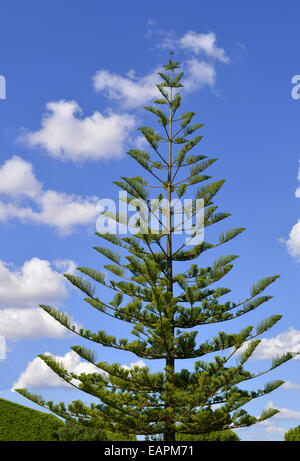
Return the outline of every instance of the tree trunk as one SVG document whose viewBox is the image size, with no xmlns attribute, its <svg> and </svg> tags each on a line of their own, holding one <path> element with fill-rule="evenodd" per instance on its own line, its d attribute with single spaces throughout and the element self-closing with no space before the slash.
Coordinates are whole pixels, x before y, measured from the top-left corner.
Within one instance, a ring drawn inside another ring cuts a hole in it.
<svg viewBox="0 0 300 461">
<path fill-rule="evenodd" d="M 172 249 L 172 236 L 171 227 L 172 223 L 171 206 L 172 191 L 171 187 L 172 177 L 172 140 L 171 142 L 172 134 L 172 87 L 170 90 L 170 101 L 169 124 L 169 137 L 168 168 L 168 176 L 167 205 L 168 208 L 167 213 L 167 252 L 168 262 L 167 266 L 168 290 L 173 296 L 173 284 Z M 164 434 L 164 441 L 175 441 L 175 432 L 173 428 L 168 427 L 168 423 L 174 424 L 175 409 L 172 400 L 172 396 L 169 395 L 169 389 L 166 392 L 165 408 L 170 411 L 171 415 L 166 424 L 166 428 Z M 175 367 L 174 352 L 174 327 L 171 326 L 172 346 L 168 354 L 166 361 L 166 386 L 170 386 Z M 170 318 L 171 325 L 173 324 L 173 314 Z M 171 72 L 171 81 L 172 79 L 172 70 Z"/>
</svg>

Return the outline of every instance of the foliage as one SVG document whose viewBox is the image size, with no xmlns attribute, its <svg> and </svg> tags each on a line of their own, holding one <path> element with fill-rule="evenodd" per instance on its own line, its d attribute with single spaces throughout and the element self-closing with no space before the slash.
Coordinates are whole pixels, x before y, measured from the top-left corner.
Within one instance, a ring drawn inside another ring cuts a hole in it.
<svg viewBox="0 0 300 461">
<path fill-rule="evenodd" d="M 207 434 L 193 435 L 185 434 L 187 435 L 180 434 L 176 435 L 176 440 L 179 441 L 212 441 L 210 442 L 219 441 L 240 441 L 239 437 L 238 436 L 235 432 L 230 430 L 225 430 L 227 431 L 212 432 Z"/>
<path fill-rule="evenodd" d="M 134 436 L 128 437 L 121 435 L 123 434 L 118 434 L 106 433 L 102 430 L 97 428 L 96 426 L 92 426 L 80 424 L 74 421 L 68 421 L 59 428 L 56 434 L 58 441 L 122 441 L 137 440 Z"/>
<path fill-rule="evenodd" d="M 238 435 L 234 431 L 228 430 L 223 431 L 212 432 L 205 434 L 176 434 L 176 441 L 212 441 L 210 442 L 219 441 L 240 441 Z M 160 436 L 153 436 L 149 437 L 145 437 L 147 441 L 162 441 L 164 437 Z"/>
<path fill-rule="evenodd" d="M 270 393 L 279 387 L 284 381 L 273 380 L 257 391 L 247 390 L 250 381 L 274 369 L 295 356 L 290 352 L 274 359 L 269 369 L 259 373 L 252 373 L 243 368 L 260 343 L 260 336 L 280 320 L 281 315 L 273 315 L 259 322 L 257 326 L 247 326 L 237 333 L 227 333 L 222 330 L 210 340 L 198 341 L 197 334 L 201 332 L 200 338 L 205 338 L 205 326 L 238 319 L 257 309 L 272 297 L 263 293 L 279 276 L 275 275 L 264 278 L 252 286 L 249 297 L 240 302 L 221 300 L 232 290 L 218 285 L 219 281 L 231 271 L 236 255 L 229 254 L 218 257 L 208 265 L 198 266 L 207 252 L 225 245 L 244 231 L 243 227 L 223 230 L 213 243 L 199 239 L 199 230 L 191 225 L 190 239 L 177 235 L 179 224 L 175 221 L 177 210 L 173 203 L 191 193 L 190 219 L 197 214 L 199 202 L 204 207 L 203 224 L 205 230 L 229 217 L 230 213 L 218 211 L 213 199 L 223 185 L 224 179 L 212 181 L 206 170 L 217 160 L 192 151 L 202 141 L 202 135 L 193 135 L 204 126 L 198 123 L 192 124 L 195 112 L 179 112 L 181 102 L 182 72 L 176 73 L 179 66 L 172 53 L 164 72 L 158 72 L 162 80 L 157 86 L 160 97 L 150 106 L 144 108 L 157 118 L 159 130 L 155 131 L 152 127 L 141 127 L 140 130 L 151 150 L 132 149 L 127 152 L 145 171 L 146 176 L 124 177 L 114 183 L 126 193 L 127 204 L 135 205 L 137 234 L 121 237 L 114 233 L 97 233 L 98 237 L 104 240 L 104 246 L 94 246 L 97 252 L 110 262 L 103 267 L 112 276 L 108 281 L 104 272 L 86 267 L 77 268 L 82 276 L 65 274 L 66 278 L 84 294 L 86 303 L 99 312 L 100 316 L 106 315 L 113 321 L 122 321 L 131 328 L 131 338 L 119 338 L 102 330 L 77 329 L 69 316 L 50 306 L 42 305 L 44 311 L 81 338 L 115 350 L 131 352 L 141 359 L 164 361 L 165 367 L 161 371 L 151 372 L 149 367 L 135 367 L 129 370 L 116 363 L 98 362 L 94 352 L 78 345 L 72 348 L 81 358 L 95 365 L 100 372 L 78 376 L 66 369 L 65 365 L 47 354 L 39 356 L 58 376 L 83 391 L 99 399 L 99 404 L 86 405 L 80 401 L 73 402 L 66 407 L 63 403 L 56 405 L 23 389 L 19 390 L 21 394 L 64 418 L 75 418 L 97 424 L 103 430 L 128 434 L 151 436 L 162 434 L 165 441 L 174 441 L 176 432 L 183 436 L 204 434 L 249 426 L 273 416 L 279 410 L 271 409 L 263 411 L 260 417 L 251 416 L 243 407 L 252 400 Z M 149 190 L 158 191 L 155 202 L 160 228 L 156 231 L 149 228 L 153 203 Z M 112 290 L 114 296 L 111 302 L 98 297 L 97 288 Z M 104 216 L 119 223 L 124 223 L 124 216 L 105 211 Z M 181 369 L 181 359 L 190 359 L 190 369 Z"/>
<path fill-rule="evenodd" d="M 52 414 L 47 414 L 6 400 L 1 398 L 0 401 L 0 441 L 52 441 L 56 440 L 55 432 L 63 425 L 63 422 Z"/>
<path fill-rule="evenodd" d="M 285 433 L 284 437 L 285 441 L 300 441 L 300 426 L 298 426 L 294 428 L 291 428 Z"/>
</svg>

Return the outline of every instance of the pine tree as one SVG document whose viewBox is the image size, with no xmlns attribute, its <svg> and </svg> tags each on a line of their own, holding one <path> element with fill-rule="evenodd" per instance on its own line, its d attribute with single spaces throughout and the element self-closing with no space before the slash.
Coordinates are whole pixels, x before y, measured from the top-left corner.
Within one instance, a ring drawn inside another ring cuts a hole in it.
<svg viewBox="0 0 300 461">
<path fill-rule="evenodd" d="M 203 205 L 203 229 L 226 219 L 231 214 L 217 211 L 213 199 L 224 183 L 224 179 L 210 182 L 210 176 L 203 172 L 218 159 L 191 153 L 201 140 L 201 135 L 190 137 L 204 125 L 192 123 L 195 112 L 178 113 L 181 105 L 180 89 L 183 72 L 177 71 L 180 67 L 171 54 L 169 62 L 159 74 L 161 81 L 157 86 L 161 97 L 145 109 L 155 115 L 160 126 L 159 133 L 150 127 L 139 128 L 149 145 L 151 152 L 139 149 L 129 150 L 128 155 L 138 163 L 152 179 L 153 184 L 149 184 L 143 176 L 123 177 L 115 184 L 127 193 L 127 204 L 145 203 L 136 207 L 139 213 L 136 223 L 138 230 L 134 235 L 121 237 L 115 233 L 97 233 L 105 242 L 105 246 L 94 248 L 110 262 L 103 267 L 113 274 L 111 281 L 106 280 L 105 274 L 87 267 L 77 268 L 85 277 L 65 274 L 66 278 L 86 295 L 84 300 L 103 315 L 109 316 L 114 321 L 126 322 L 137 339 L 118 339 L 102 330 L 94 333 L 87 329 L 76 329 L 68 315 L 48 305 L 41 305 L 42 309 L 68 329 L 81 337 L 100 345 L 120 351 L 128 351 L 145 360 L 164 360 L 165 366 L 160 372 L 152 372 L 149 367 L 135 367 L 129 370 L 117 363 L 97 362 L 94 352 L 81 346 L 71 347 L 80 357 L 98 367 L 99 373 L 75 375 L 61 363 L 49 355 L 40 355 L 41 359 L 61 378 L 99 400 L 99 404 L 86 405 L 80 401 L 75 401 L 67 407 L 62 403 L 55 405 L 24 389 L 18 389 L 21 394 L 67 420 L 73 418 L 92 423 L 105 430 L 149 437 L 162 434 L 165 441 L 174 441 L 177 432 L 182 440 L 185 434 L 196 435 L 245 427 L 267 419 L 277 413 L 276 409 L 264 410 L 259 418 L 251 416 L 243 407 L 249 402 L 278 388 L 284 382 L 277 380 L 269 382 L 261 390 L 249 391 L 238 386 L 274 369 L 296 355 L 291 353 L 274 358 L 271 367 L 260 373 L 251 373 L 243 367 L 261 341 L 258 337 L 268 330 L 280 320 L 281 315 L 273 315 L 259 323 L 256 327 L 249 326 L 232 335 L 221 331 L 211 340 L 198 345 L 196 339 L 198 331 L 202 333 L 204 326 L 236 319 L 256 309 L 272 297 L 260 294 L 277 279 L 278 275 L 267 277 L 253 286 L 247 299 L 238 303 L 227 301 L 222 303 L 219 299 L 231 290 L 213 285 L 231 271 L 236 255 L 219 256 L 208 268 L 197 265 L 203 253 L 227 243 L 243 232 L 245 228 L 236 228 L 221 233 L 216 244 L 191 239 L 199 238 L 199 229 L 191 228 L 190 240 L 179 241 L 175 224 L 176 207 L 170 205 L 175 196 L 178 202 L 188 193 L 194 193 L 189 216 L 193 219 L 199 210 L 199 200 Z M 153 206 L 164 215 L 164 221 L 157 216 L 161 226 L 159 230 L 151 230 L 147 210 L 153 212 Z M 114 291 L 112 302 L 106 302 L 98 298 L 95 291 L 98 284 Z M 180 369 L 181 359 L 190 359 L 195 370 Z M 106 212 L 105 216 L 119 223 L 126 223 L 123 216 Z M 155 201 L 150 200 L 149 189 L 160 188 Z M 210 359 L 203 360 L 205 354 L 212 354 Z M 115 248 L 125 256 L 123 260 Z M 161 204 L 166 197 L 167 205 Z"/>
</svg>

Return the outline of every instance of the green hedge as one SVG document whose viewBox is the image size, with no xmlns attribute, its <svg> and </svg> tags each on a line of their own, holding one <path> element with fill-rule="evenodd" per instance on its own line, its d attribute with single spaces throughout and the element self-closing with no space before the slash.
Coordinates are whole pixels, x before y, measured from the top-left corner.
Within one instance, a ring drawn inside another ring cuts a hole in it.
<svg viewBox="0 0 300 461">
<path fill-rule="evenodd" d="M 129 437 L 123 436 L 119 434 L 102 433 L 100 430 L 88 428 L 75 423 L 65 423 L 51 414 L 44 413 L 0 398 L 0 441 L 38 441 L 71 440 L 75 441 L 80 440 L 105 440 L 109 441 L 124 440 L 136 440 L 135 436 Z M 238 441 L 239 437 L 232 431 L 225 431 L 198 436 L 177 434 L 176 440 L 181 441 L 197 441 L 201 440 L 218 441 Z"/>
<path fill-rule="evenodd" d="M 27 407 L 0 398 L 0 441 L 51 441 L 56 440 L 54 433 L 63 425 L 63 422 L 52 414 L 43 413 Z"/>
<path fill-rule="evenodd" d="M 287 441 L 300 441 L 300 426 L 298 426 L 294 428 L 290 428 L 288 432 L 286 432 L 284 436 L 286 442 Z"/>
</svg>

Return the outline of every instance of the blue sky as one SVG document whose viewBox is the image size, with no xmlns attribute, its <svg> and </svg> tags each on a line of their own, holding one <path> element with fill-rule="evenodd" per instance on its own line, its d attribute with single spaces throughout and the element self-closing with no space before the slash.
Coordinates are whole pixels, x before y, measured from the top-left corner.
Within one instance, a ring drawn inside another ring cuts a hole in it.
<svg viewBox="0 0 300 461">
<path fill-rule="evenodd" d="M 73 369 L 84 370 L 84 365 L 69 353 L 71 345 L 80 343 L 46 318 L 37 306 L 41 302 L 58 306 L 86 328 L 99 322 L 99 328 L 122 335 L 127 333 L 120 324 L 115 325 L 84 306 L 80 295 L 63 280 L 62 271 L 74 271 L 76 265 L 100 268 L 106 261 L 91 248 L 100 243 L 94 235 L 97 215 L 95 205 L 99 198 L 117 198 L 117 188 L 111 182 L 122 176 L 142 173 L 124 153 L 130 148 L 141 145 L 138 126 L 155 123 L 142 108 L 154 99 L 155 73 L 167 60 L 172 47 L 185 72 L 184 109 L 195 111 L 199 122 L 204 123 L 201 151 L 220 160 L 209 169 L 213 177 L 228 179 L 216 200 L 221 210 L 232 213 L 232 217 L 219 226 L 218 230 L 239 226 L 246 227 L 247 231 L 227 245 L 225 252 L 241 255 L 225 284 L 232 289 L 231 300 L 240 300 L 247 297 L 251 285 L 266 275 L 281 274 L 280 279 L 267 291 L 275 298 L 241 321 L 225 327 L 230 331 L 238 331 L 239 327 L 254 324 L 271 314 L 282 314 L 284 318 L 265 337 L 264 350 L 248 364 L 253 370 L 267 368 L 272 354 L 300 350 L 300 283 L 300 246 L 298 174 L 300 151 L 299 123 L 300 101 L 291 98 L 292 76 L 300 74 L 299 59 L 300 46 L 298 20 L 300 9 L 298 2 L 253 2 L 190 1 L 187 8 L 182 8 L 182 2 L 142 2 L 55 1 L 2 1 L 0 20 L 0 74 L 6 78 L 6 100 L 0 100 L 0 240 L 0 334 L 6 338 L 7 350 L 6 359 L 0 362 L 0 396 L 25 404 L 25 400 L 11 390 L 16 382 L 55 400 L 70 400 L 87 397 L 61 387 L 35 356 L 45 352 L 68 359 Z M 286 429 L 300 424 L 300 391 L 299 360 L 293 360 L 267 377 L 287 380 L 286 386 L 248 406 L 256 416 L 265 407 L 274 405 L 283 411 L 268 423 L 239 433 L 244 440 L 281 440 Z M 134 356 L 97 348 L 98 360 L 116 361 L 129 365 L 137 360 Z M 216 257 L 216 253 L 208 256 L 206 262 Z M 257 381 L 255 389 L 265 381 Z"/>
</svg>

